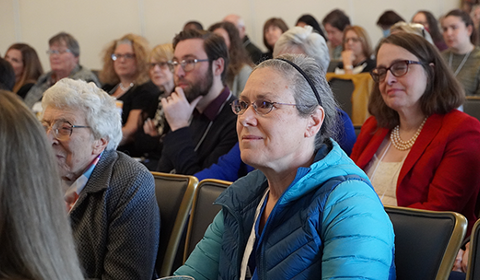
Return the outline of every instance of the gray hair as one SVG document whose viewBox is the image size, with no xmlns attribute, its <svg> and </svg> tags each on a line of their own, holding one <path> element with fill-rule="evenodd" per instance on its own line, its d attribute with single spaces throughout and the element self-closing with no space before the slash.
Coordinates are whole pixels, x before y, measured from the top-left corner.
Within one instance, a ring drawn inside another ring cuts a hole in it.
<svg viewBox="0 0 480 280">
<path fill-rule="evenodd" d="M 398 22 L 389 28 L 392 35 L 396 32 L 399 32 L 404 31 L 402 32 L 412 33 L 420 36 L 427 40 L 430 44 L 434 45 L 433 39 L 432 38 L 429 32 L 425 29 L 423 25 L 415 23 Z"/>
<path fill-rule="evenodd" d="M 273 55 L 275 57 L 281 54 L 287 53 L 294 47 L 300 48 L 308 56 L 313 57 L 322 71 L 325 73 L 330 62 L 330 58 L 328 48 L 325 39 L 319 34 L 313 31 L 312 27 L 308 25 L 304 27 L 294 27 L 283 33 L 275 44 Z"/>
<path fill-rule="evenodd" d="M 65 43 L 67 47 L 75 57 L 79 57 L 80 53 L 80 49 L 78 41 L 71 35 L 65 32 L 60 32 L 49 39 L 49 44 L 50 46 L 55 43 L 60 43 L 61 41 L 65 42 Z"/>
<path fill-rule="evenodd" d="M 321 106 L 324 110 L 325 116 L 321 129 L 315 138 L 315 149 L 317 149 L 331 137 L 336 138 L 337 130 L 337 123 L 338 117 L 337 108 L 338 106 L 333 96 L 333 94 L 326 80 L 323 72 L 318 65 L 317 61 L 310 57 L 303 55 L 294 55 L 286 54 L 278 57 L 292 62 L 302 69 L 305 74 L 312 82 L 320 96 Z M 300 116 L 307 117 L 314 112 L 319 104 L 311 87 L 304 76 L 300 72 L 287 62 L 277 59 L 273 59 L 262 62 L 254 70 L 262 68 L 272 68 L 282 74 L 284 79 L 288 81 L 292 87 L 294 94 L 295 104 L 311 105 L 313 106 L 296 106 Z"/>
<path fill-rule="evenodd" d="M 79 109 L 85 111 L 87 125 L 91 127 L 95 140 L 103 138 L 107 140 L 108 144 L 106 150 L 116 149 L 122 137 L 122 125 L 119 111 L 116 107 L 114 98 L 110 96 L 104 91 L 100 89 L 92 82 L 87 84 L 85 81 L 75 80 L 68 78 L 64 78 L 46 91 L 42 100 L 42 104 L 43 112 L 49 106 L 57 108 L 64 108 Z"/>
</svg>

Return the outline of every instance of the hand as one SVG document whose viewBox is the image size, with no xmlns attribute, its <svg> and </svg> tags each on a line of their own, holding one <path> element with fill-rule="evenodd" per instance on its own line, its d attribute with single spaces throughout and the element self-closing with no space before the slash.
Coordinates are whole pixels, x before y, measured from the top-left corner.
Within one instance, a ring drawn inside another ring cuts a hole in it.
<svg viewBox="0 0 480 280">
<path fill-rule="evenodd" d="M 461 249 L 459 251 L 457 254 L 456 258 L 452 271 L 454 271 L 466 273 L 467 269 L 468 259 L 469 252 L 469 248 L 470 242 L 469 242 L 465 245 L 466 249 L 465 251 Z"/>
<path fill-rule="evenodd" d="M 345 50 L 341 52 L 342 58 L 342 59 L 344 67 L 345 69 L 345 66 L 353 66 L 353 61 L 355 60 L 355 56 L 353 52 L 354 51 L 349 50 Z"/>
<path fill-rule="evenodd" d="M 465 252 L 461 249 L 460 249 L 457 254 L 452 271 L 463 272 L 465 272 L 462 269 L 462 260 L 464 253 Z"/>
<path fill-rule="evenodd" d="M 144 123 L 143 130 L 144 128 L 144 132 L 152 137 L 155 137 L 159 135 L 157 130 L 153 122 L 149 117 Z"/>
<path fill-rule="evenodd" d="M 161 99 L 161 101 L 167 122 L 168 122 L 172 131 L 185 127 L 189 126 L 189 121 L 194 110 L 199 101 L 204 97 L 202 96 L 198 97 L 190 103 L 188 101 L 185 96 L 183 89 L 180 87 L 176 87 L 174 92 L 169 96 Z"/>
</svg>

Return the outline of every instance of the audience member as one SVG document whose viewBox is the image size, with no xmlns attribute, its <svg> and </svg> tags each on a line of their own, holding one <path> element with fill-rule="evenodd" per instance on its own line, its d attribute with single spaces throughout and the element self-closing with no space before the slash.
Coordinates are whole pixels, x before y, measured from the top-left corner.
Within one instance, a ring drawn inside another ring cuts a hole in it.
<svg viewBox="0 0 480 280">
<path fill-rule="evenodd" d="M 480 140 L 480 125 L 479 121 L 456 109 L 464 102 L 464 94 L 462 88 L 434 46 L 421 37 L 413 34 L 401 32 L 383 39 L 377 52 L 377 67 L 371 73 L 376 83 L 369 101 L 369 111 L 372 115 L 363 125 L 352 153 L 351 157 L 360 168 L 364 169 L 384 204 L 432 210 L 454 211 L 463 214 L 469 220 L 468 233 L 476 220 L 475 208 L 480 187 L 480 148 L 477 144 Z"/>
<path fill-rule="evenodd" d="M 328 41 L 328 38 L 325 36 L 323 31 L 318 22 L 312 15 L 308 14 L 303 14 L 305 15 L 300 16 L 296 23 L 296 26 L 303 27 L 307 25 L 310 25 L 313 29 L 313 30 L 319 34 L 327 41 Z"/>
<path fill-rule="evenodd" d="M 287 24 L 280 18 L 274 18 L 267 19 L 263 27 L 263 37 L 264 45 L 267 47 L 268 51 L 262 55 L 264 60 L 271 59 L 273 56 L 273 52 L 274 46 L 279 37 L 286 31 L 288 30 Z"/>
<path fill-rule="evenodd" d="M 28 107 L 32 108 L 34 104 L 41 100 L 44 92 L 62 78 L 68 77 L 74 79 L 83 80 L 89 82 L 93 82 L 99 86 L 100 84 L 95 74 L 88 69 L 79 64 L 80 49 L 78 41 L 71 35 L 65 32 L 61 32 L 49 39 L 49 49 L 47 53 L 49 56 L 51 71 L 48 72 L 39 77 L 35 85 L 29 90 L 24 99 L 25 102 Z M 35 107 L 34 111 L 41 110 L 36 108 Z"/>
<path fill-rule="evenodd" d="M 237 97 L 243 90 L 248 77 L 252 71 L 252 63 L 241 43 L 237 28 L 231 22 L 220 22 L 211 26 L 208 30 L 217 34 L 224 38 L 229 54 L 229 62 L 226 75 L 226 83 L 233 95 Z"/>
<path fill-rule="evenodd" d="M 20 43 L 16 43 L 9 47 L 5 56 L 5 59 L 10 62 L 14 70 L 15 74 L 15 85 L 13 89 L 13 92 L 17 93 L 22 99 L 26 97 L 27 92 L 31 89 L 38 79 L 43 73 L 43 68 L 39 59 L 36 51 L 30 46 L 26 44 Z"/>
<path fill-rule="evenodd" d="M 153 176 L 145 167 L 130 157 L 115 150 L 121 139 L 121 120 L 114 99 L 93 84 L 71 79 L 63 79 L 46 91 L 42 101 L 43 113 L 42 123 L 56 158 L 65 193 L 65 197 L 79 259 L 87 279 L 152 279 L 158 248 L 160 223 Z"/>
<path fill-rule="evenodd" d="M 421 10 L 416 13 L 413 17 L 411 22 L 423 25 L 430 34 L 432 38 L 435 45 L 439 51 L 444 51 L 449 47 L 445 43 L 441 32 L 440 31 L 438 22 L 435 17 L 431 12 L 425 10 Z"/>
<path fill-rule="evenodd" d="M 441 54 L 454 74 L 463 87 L 467 96 L 480 95 L 480 47 L 474 45 L 478 38 L 472 20 L 466 12 L 456 9 L 451 11 L 447 14 L 442 22 L 443 33 L 448 49 Z"/>
<path fill-rule="evenodd" d="M 401 21 L 405 22 L 405 20 L 399 15 L 395 12 L 391 10 L 387 10 L 378 19 L 376 24 L 381 28 L 383 32 L 383 36 L 386 37 L 390 34 L 390 27 L 396 23 Z"/>
<path fill-rule="evenodd" d="M 12 91 L 15 83 L 15 73 L 13 68 L 11 64 L 6 60 L 0 57 L 0 90 L 3 90 Z"/>
<path fill-rule="evenodd" d="M 372 53 L 371 41 L 365 29 L 359 26 L 350 26 L 344 29 L 342 60 L 335 69 L 335 73 L 340 74 L 355 74 L 369 72 L 376 66 L 374 60 L 370 58 Z"/>
<path fill-rule="evenodd" d="M 216 34 L 205 31 L 187 30 L 179 33 L 173 40 L 174 53 L 173 64 L 176 89 L 171 95 L 161 100 L 167 122 L 172 130 L 163 138 L 163 147 L 159 163 L 158 170 L 164 172 L 174 171 L 180 174 L 193 174 L 217 162 L 218 158 L 229 151 L 237 141 L 235 126 L 235 116 L 227 105 L 236 99 L 225 85 L 225 80 L 229 62 L 227 47 L 223 38 Z"/>
<path fill-rule="evenodd" d="M 191 29 L 196 30 L 204 30 L 203 27 L 203 26 L 200 22 L 196 21 L 189 21 L 184 25 L 183 30 L 187 30 Z"/>
<path fill-rule="evenodd" d="M 286 55 L 260 63 L 252 73 L 240 98 L 232 103 L 232 110 L 238 115 L 237 126 L 242 160 L 258 169 L 232 184 L 216 201 L 222 208 L 184 265 L 177 270 L 175 274 L 192 276 L 196 279 L 258 279 L 329 279 L 340 278 L 395 279 L 394 248 L 394 234 L 392 224 L 366 176 L 345 154 L 331 137 L 337 121 L 337 105 L 321 70 L 314 59 L 302 55 L 294 56 Z"/>
<path fill-rule="evenodd" d="M 121 102 L 122 114 L 122 141 L 121 139 L 119 150 L 135 157 L 141 156 L 141 153 L 135 149 L 135 134 L 139 128 L 143 124 L 142 115 L 142 111 L 152 111 L 151 116 L 155 110 L 159 94 L 158 89 L 153 83 L 149 82 L 148 69 L 149 66 L 148 57 L 150 51 L 148 43 L 146 39 L 138 35 L 132 34 L 128 34 L 119 39 L 112 41 L 106 48 L 103 55 L 103 68 L 100 74 L 100 78 L 104 85 L 102 89 Z"/>
<path fill-rule="evenodd" d="M 0 90 L 0 226 L 0 279 L 9 279 L 59 280 L 68 278 L 78 280 L 84 279 L 78 261 L 65 209 L 65 205 L 62 201 L 60 181 L 58 175 L 54 158 L 42 128 L 35 117 L 19 98 L 10 92 Z"/>
<path fill-rule="evenodd" d="M 393 25 L 390 29 L 390 34 L 394 34 L 399 32 L 403 32 L 412 33 L 418 35 L 422 37 L 426 40 L 433 45 L 434 45 L 432 38 L 429 33 L 425 28 L 423 25 L 414 23 L 398 22 L 397 23 Z"/>
<path fill-rule="evenodd" d="M 260 62 L 262 58 L 262 51 L 255 45 L 254 45 L 246 34 L 246 29 L 244 21 L 239 15 L 233 14 L 231 14 L 226 16 L 223 20 L 223 21 L 227 21 L 233 23 L 237 28 L 239 32 L 240 39 L 242 40 L 243 47 L 244 47 L 250 57 L 251 61 L 256 64 Z"/>
<path fill-rule="evenodd" d="M 135 145 L 139 148 L 143 148 L 144 150 L 142 163 L 146 165 L 149 170 L 155 170 L 158 165 L 158 160 L 161 154 L 163 140 L 163 136 L 170 130 L 166 120 L 161 101 L 161 99 L 169 96 L 174 90 L 174 86 L 173 68 L 170 62 L 173 58 L 173 47 L 171 43 L 156 46 L 150 53 L 150 79 L 158 88 L 160 92 L 154 116 L 148 115 L 144 123 L 143 130 L 138 130 L 141 135 L 136 135 Z"/>
<path fill-rule="evenodd" d="M 304 54 L 314 58 L 320 70 L 324 72 L 329 63 L 328 48 L 323 37 L 314 31 L 310 25 L 303 27 L 294 27 L 283 33 L 275 45 L 274 52 L 274 57 L 284 54 Z M 212 178 L 230 181 L 234 181 L 252 171 L 254 168 L 242 162 L 240 155 L 239 143 L 237 143 L 228 153 L 219 158 L 218 163 L 214 164 L 208 168 L 196 173 L 195 176 L 200 180 L 208 178 Z M 336 130 L 337 134 L 333 137 L 339 144 L 342 149 L 349 155 L 356 140 L 356 136 L 352 122 L 346 113 L 337 107 L 340 121 L 337 124 Z"/>
<path fill-rule="evenodd" d="M 350 20 L 348 16 L 342 11 L 337 8 L 329 13 L 325 16 L 322 22 L 328 37 L 328 45 L 330 52 L 330 58 L 333 60 L 340 60 L 341 56 L 343 39 L 343 35 L 344 29 L 350 25 Z"/>
</svg>

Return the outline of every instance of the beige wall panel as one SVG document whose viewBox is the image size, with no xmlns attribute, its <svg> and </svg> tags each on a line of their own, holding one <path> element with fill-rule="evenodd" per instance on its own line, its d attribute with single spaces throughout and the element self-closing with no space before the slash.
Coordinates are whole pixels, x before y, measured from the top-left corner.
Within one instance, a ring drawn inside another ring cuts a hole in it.
<svg viewBox="0 0 480 280">
<path fill-rule="evenodd" d="M 61 31 L 68 31 L 78 39 L 81 49 L 81 64 L 93 69 L 101 69 L 100 54 L 108 42 L 129 32 L 144 35 L 153 46 L 160 43 L 170 42 L 175 34 L 180 31 L 186 21 L 193 19 L 200 21 L 206 28 L 230 13 L 237 13 L 244 17 L 248 34 L 257 46 L 264 50 L 262 35 L 263 23 L 272 16 L 283 18 L 290 27 L 294 25 L 296 20 L 301 14 L 310 13 L 320 21 L 331 9 L 340 8 L 350 15 L 353 23 L 365 27 L 375 45 L 381 37 L 381 30 L 374 24 L 384 10 L 391 9 L 395 10 L 409 21 L 417 9 L 427 9 L 439 16 L 460 5 L 460 0 L 406 0 L 400 1 L 384 0 L 311 0 L 296 2 L 289 0 L 176 0 L 172 1 L 158 0 L 0 0 L 0 53 L 3 57 L 8 46 L 17 41 L 23 41 L 33 46 L 38 52 L 45 70 L 49 70 L 48 56 L 44 53 L 48 47 L 48 38 Z"/>
</svg>

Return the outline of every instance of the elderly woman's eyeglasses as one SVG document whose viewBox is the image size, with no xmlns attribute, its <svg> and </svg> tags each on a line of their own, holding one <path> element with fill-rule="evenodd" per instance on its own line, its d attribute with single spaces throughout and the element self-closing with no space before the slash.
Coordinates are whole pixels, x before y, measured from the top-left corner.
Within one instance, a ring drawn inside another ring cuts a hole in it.
<svg viewBox="0 0 480 280">
<path fill-rule="evenodd" d="M 176 61 L 173 61 L 169 62 L 169 63 L 174 70 L 179 64 L 182 68 L 184 72 L 188 72 L 192 71 L 195 67 L 196 63 L 201 62 L 206 62 L 210 60 L 208 59 L 185 59 L 180 62 Z"/>
<path fill-rule="evenodd" d="M 135 58 L 135 54 L 132 54 L 129 53 L 125 54 L 112 54 L 111 57 L 112 60 L 115 61 L 118 59 L 124 58 L 127 59 L 131 59 Z"/>
<path fill-rule="evenodd" d="M 390 71 L 396 77 L 401 77 L 407 74 L 409 67 L 410 64 L 422 64 L 424 63 L 418 61 L 404 60 L 400 60 L 402 61 L 397 61 L 391 64 L 391 66 L 387 68 L 385 67 L 378 67 L 373 69 L 370 73 L 374 81 L 378 83 L 384 81 L 386 77 L 387 71 Z"/>
<path fill-rule="evenodd" d="M 232 111 L 237 115 L 242 115 L 248 108 L 251 105 L 258 114 L 263 116 L 271 112 L 276 106 L 276 105 L 299 106 L 310 106 L 308 105 L 303 105 L 293 104 L 287 103 L 273 102 L 262 100 L 257 100 L 250 103 L 246 101 L 240 100 L 236 100 L 231 103 L 231 105 Z"/>
<path fill-rule="evenodd" d="M 48 55 L 61 54 L 59 55 L 66 53 L 71 53 L 71 51 L 72 50 L 68 49 L 57 50 L 50 49 L 46 51 L 47 55 Z"/>
<path fill-rule="evenodd" d="M 72 125 L 70 122 L 62 120 L 58 120 L 51 124 L 45 123 L 47 122 L 42 122 L 42 124 L 47 134 L 50 129 L 55 138 L 61 141 L 68 140 L 70 137 L 74 128 L 90 128 L 90 126 L 84 126 Z"/>
<path fill-rule="evenodd" d="M 173 72 L 173 65 L 170 64 L 172 63 L 166 62 L 151 62 L 153 63 L 149 63 L 150 69 L 153 69 L 158 65 L 159 68 L 163 70 L 167 70 L 167 69 Z"/>
</svg>

